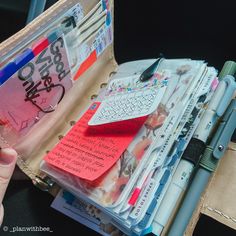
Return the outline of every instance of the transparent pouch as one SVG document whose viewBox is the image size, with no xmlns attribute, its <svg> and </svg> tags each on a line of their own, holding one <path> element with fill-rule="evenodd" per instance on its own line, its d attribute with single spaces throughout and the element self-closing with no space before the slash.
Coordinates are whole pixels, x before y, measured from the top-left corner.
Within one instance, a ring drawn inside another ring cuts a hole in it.
<svg viewBox="0 0 236 236">
<path fill-rule="evenodd" d="M 22 136 L 29 132 L 33 125 L 38 122 L 45 115 L 54 111 L 68 90 L 72 87 L 72 83 L 69 65 L 64 41 L 62 35 L 54 41 L 48 47 L 21 68 L 0 87 L 0 95 L 2 101 L 0 107 L 0 116 L 3 123 L 1 133 L 2 138 L 6 140 L 10 146 L 14 145 Z M 0 147 L 5 147 L 2 143 Z"/>
<path fill-rule="evenodd" d="M 65 95 L 74 85 L 76 80 L 93 64 L 103 52 L 112 42 L 112 26 L 108 6 L 104 1 L 99 1 L 86 13 L 83 4 L 75 1 L 75 5 L 66 10 L 63 9 L 61 16 L 58 16 L 55 21 L 50 21 L 50 24 L 39 30 L 36 28 L 30 40 L 24 41 L 17 45 L 5 55 L 2 58 L 0 74 L 0 94 L 2 101 L 0 108 L 1 136 L 0 143 L 0 147 L 13 146 L 22 142 L 25 136 L 44 116 L 54 112 L 60 102 L 64 99 Z M 71 62 L 75 60 L 75 65 Z"/>
</svg>

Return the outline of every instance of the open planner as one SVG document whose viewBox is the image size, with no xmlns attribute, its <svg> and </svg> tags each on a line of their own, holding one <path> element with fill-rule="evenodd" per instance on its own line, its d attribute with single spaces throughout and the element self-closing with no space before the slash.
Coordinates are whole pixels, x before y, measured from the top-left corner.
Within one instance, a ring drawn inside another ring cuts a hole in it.
<svg viewBox="0 0 236 236">
<path fill-rule="evenodd" d="M 56 196 L 52 207 L 103 235 L 168 235 L 185 193 L 189 187 L 197 169 L 203 169 L 212 173 L 224 152 L 228 155 L 231 149 L 227 149 L 232 131 L 236 128 L 234 123 L 236 104 L 234 98 L 236 87 L 234 76 L 236 69 L 236 63 L 228 60 L 222 68 L 215 68 L 208 65 L 206 61 L 187 58 L 159 58 L 131 61 L 117 66 L 113 51 L 113 0 L 61 0 L 22 30 L 0 45 L 0 147 L 14 147 L 18 154 L 18 165 L 32 180 L 37 187 Z M 196 198 L 195 213 L 191 215 L 184 230 L 186 235 L 191 235 L 201 212 L 206 214 L 236 229 L 232 222 L 222 221 L 217 214 L 218 194 L 213 194 L 223 187 L 218 169 L 229 168 L 235 160 L 231 158 L 217 169 L 208 186 L 204 186 L 204 190 L 211 191 L 203 198 Z M 226 214 L 234 220 L 235 207 Z M 222 211 L 228 208 L 226 201 L 222 198 Z M 236 182 L 236 173 L 230 182 Z M 228 179 L 225 174 L 222 179 Z M 210 199 L 211 194 L 216 196 Z"/>
</svg>

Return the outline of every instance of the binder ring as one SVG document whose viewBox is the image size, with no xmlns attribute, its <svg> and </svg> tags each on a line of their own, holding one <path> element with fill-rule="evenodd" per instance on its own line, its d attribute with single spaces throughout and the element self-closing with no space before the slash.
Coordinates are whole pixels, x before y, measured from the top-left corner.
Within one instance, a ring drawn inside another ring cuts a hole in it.
<svg viewBox="0 0 236 236">
<path fill-rule="evenodd" d="M 107 83 L 102 83 L 100 86 L 100 88 L 105 88 L 107 85 Z"/>
<path fill-rule="evenodd" d="M 111 73 L 110 71 L 109 77 L 111 77 L 117 73 L 116 71 L 112 71 Z"/>
<path fill-rule="evenodd" d="M 90 99 L 92 100 L 98 97 L 99 96 L 95 94 L 91 96 Z"/>
<path fill-rule="evenodd" d="M 58 135 L 58 139 L 60 140 L 65 136 L 62 135 Z"/>
<path fill-rule="evenodd" d="M 73 126 L 76 124 L 76 121 L 72 121 L 74 120 L 70 121 L 70 125 Z"/>
</svg>

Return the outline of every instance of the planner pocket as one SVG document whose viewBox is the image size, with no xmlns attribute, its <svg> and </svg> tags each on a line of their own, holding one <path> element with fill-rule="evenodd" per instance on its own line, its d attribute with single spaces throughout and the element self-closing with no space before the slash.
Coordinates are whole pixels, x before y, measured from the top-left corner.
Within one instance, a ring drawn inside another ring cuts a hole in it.
<svg viewBox="0 0 236 236">
<path fill-rule="evenodd" d="M 2 139 L 6 141 L 5 145 L 1 144 L 1 147 L 5 146 L 6 142 L 11 146 L 15 144 L 17 140 L 29 132 L 32 127 L 45 115 L 54 111 L 63 98 L 65 94 L 72 86 L 71 75 L 63 35 L 58 36 L 51 44 L 48 39 L 36 45 L 30 49 L 25 50 L 24 53 L 15 58 L 15 60 L 11 62 L 10 70 L 17 71 L 0 86 L 0 94 L 1 100 L 0 109 L 1 129 L 0 131 Z M 49 45 L 45 49 L 40 52 L 36 48 L 45 47 L 45 44 Z M 50 35 L 51 39 L 56 36 Z"/>
</svg>

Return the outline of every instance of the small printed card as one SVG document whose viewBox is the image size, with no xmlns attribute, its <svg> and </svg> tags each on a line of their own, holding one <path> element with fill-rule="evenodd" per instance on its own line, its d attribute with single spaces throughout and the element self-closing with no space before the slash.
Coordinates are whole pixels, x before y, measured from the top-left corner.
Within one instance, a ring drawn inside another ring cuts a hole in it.
<svg viewBox="0 0 236 236">
<path fill-rule="evenodd" d="M 163 70 L 163 73 L 157 73 L 149 80 L 145 82 L 140 82 L 139 76 L 132 76 L 124 78 L 119 79 L 115 79 L 110 82 L 108 86 L 105 98 L 102 102 L 99 108 L 95 114 L 89 122 L 89 125 L 97 125 L 120 121 L 132 119 L 139 117 L 146 116 L 152 113 L 156 109 L 160 102 L 163 96 L 167 86 L 168 80 L 168 72 Z"/>
</svg>

